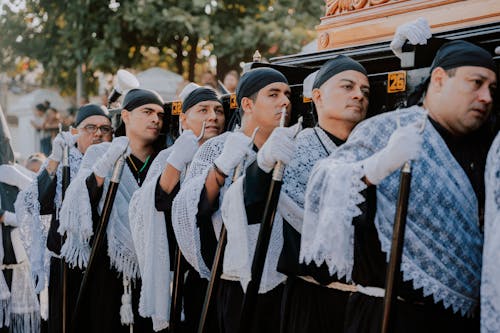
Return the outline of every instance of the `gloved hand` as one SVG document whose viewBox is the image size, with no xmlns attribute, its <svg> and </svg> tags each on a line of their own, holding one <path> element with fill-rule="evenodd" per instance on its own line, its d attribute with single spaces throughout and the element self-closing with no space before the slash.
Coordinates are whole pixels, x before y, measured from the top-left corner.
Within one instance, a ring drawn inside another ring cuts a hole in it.
<svg viewBox="0 0 500 333">
<path fill-rule="evenodd" d="M 274 129 L 272 133 L 263 146 L 262 146 L 257 155 L 257 163 L 262 170 L 266 172 L 270 172 L 278 161 L 288 164 L 293 157 L 296 147 L 293 139 L 297 131 L 298 124 L 288 128 L 283 128 L 279 127 Z"/>
<path fill-rule="evenodd" d="M 3 217 L 3 224 L 6 225 L 13 226 L 17 226 L 17 219 L 15 214 L 11 212 L 7 211 L 5 211 Z"/>
<path fill-rule="evenodd" d="M 48 158 L 52 160 L 57 162 L 61 162 L 63 157 L 63 151 L 65 146 L 71 147 L 75 144 L 77 139 L 79 135 L 73 135 L 69 132 L 60 132 L 54 139 L 52 145 L 52 151 Z"/>
<path fill-rule="evenodd" d="M 392 134 L 386 146 L 381 150 L 363 161 L 363 166 L 367 180 L 374 185 L 378 185 L 385 178 L 403 166 L 406 161 L 417 159 L 420 152 L 423 140 L 423 136 L 419 133 L 421 124 L 415 123 L 396 129 Z"/>
<path fill-rule="evenodd" d="M 21 191 L 22 190 L 29 186 L 32 181 L 32 179 L 27 176 L 19 171 L 14 165 L 6 164 L 2 164 L 0 167 L 0 181 L 9 185 L 18 187 Z"/>
<path fill-rule="evenodd" d="M 124 154 L 126 158 L 132 152 L 128 146 L 129 140 L 126 136 L 122 136 L 114 139 L 108 149 L 102 157 L 97 160 L 93 167 L 93 171 L 95 175 L 99 177 L 104 178 L 110 174 L 113 168 L 115 163 L 122 154 Z"/>
<path fill-rule="evenodd" d="M 224 173 L 225 175 L 229 175 L 232 170 L 238 166 L 238 165 L 249 151 L 251 148 L 252 139 L 241 132 L 234 132 L 229 134 L 226 140 L 222 153 L 215 159 L 214 163 L 220 171 Z"/>
<path fill-rule="evenodd" d="M 411 45 L 423 45 L 427 44 L 427 39 L 431 38 L 432 35 L 429 24 L 425 18 L 420 18 L 416 20 L 402 25 L 397 28 L 393 39 L 390 46 L 395 55 L 399 58 L 401 58 L 403 46 L 407 39 Z"/>
<path fill-rule="evenodd" d="M 167 159 L 167 163 L 171 164 L 173 167 L 179 171 L 181 171 L 185 168 L 188 163 L 190 163 L 196 152 L 199 146 L 197 138 L 191 130 L 185 130 L 177 139 L 174 144 L 171 153 Z"/>
</svg>

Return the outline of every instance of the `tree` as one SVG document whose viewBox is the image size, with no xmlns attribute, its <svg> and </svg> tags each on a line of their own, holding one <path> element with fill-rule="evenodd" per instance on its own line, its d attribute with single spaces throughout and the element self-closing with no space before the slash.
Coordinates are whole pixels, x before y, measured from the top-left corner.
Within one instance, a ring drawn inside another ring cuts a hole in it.
<svg viewBox="0 0 500 333">
<path fill-rule="evenodd" d="M 93 73 L 98 70 L 112 74 L 119 68 L 144 68 L 158 65 L 173 69 L 190 81 L 194 81 L 197 64 L 204 63 L 211 54 L 217 56 L 219 74 L 233 68 L 239 69 L 240 61 L 247 61 L 257 48 L 267 57 L 294 53 L 315 36 L 312 30 L 321 13 L 321 6 L 306 5 L 301 0 L 240 0 L 195 0 L 191 1 L 169 0 L 121 0 L 118 10 L 109 9 L 109 0 L 26 0 L 23 9 L 15 10 L 4 4 L 0 18 L 0 29 L 3 33 L 0 42 L 0 70 L 11 68 L 19 57 L 28 57 L 41 63 L 45 70 L 45 83 L 58 86 L 64 91 L 71 93 L 75 87 L 77 67 L 82 68 L 87 91 L 95 91 L 96 83 Z"/>
</svg>

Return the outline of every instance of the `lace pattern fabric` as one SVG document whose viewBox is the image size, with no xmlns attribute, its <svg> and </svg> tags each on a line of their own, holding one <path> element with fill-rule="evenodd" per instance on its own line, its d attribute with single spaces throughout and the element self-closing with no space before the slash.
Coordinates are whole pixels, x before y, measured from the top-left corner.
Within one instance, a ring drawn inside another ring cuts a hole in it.
<svg viewBox="0 0 500 333">
<path fill-rule="evenodd" d="M 58 232 L 67 236 L 66 240 L 61 249 L 61 254 L 69 264 L 82 268 L 86 267 L 90 253 L 89 240 L 94 233 L 92 219 L 92 212 L 86 184 L 87 177 L 92 174 L 92 165 L 105 153 L 109 146 L 109 141 L 89 147 L 83 158 L 79 172 L 68 188 L 60 212 L 60 225 Z M 137 278 L 139 270 L 129 223 L 128 214 L 129 202 L 135 190 L 139 188 L 129 168 L 124 166 L 107 229 L 108 249 L 111 265 L 126 277 L 132 279 Z M 104 182 L 103 194 L 99 203 L 99 210 L 102 211 L 106 193 L 109 186 L 110 173 Z"/>
<path fill-rule="evenodd" d="M 151 317 L 153 322 L 153 329 L 157 331 L 165 329 L 169 326 L 170 304 L 170 288 L 166 287 L 170 285 L 170 264 L 168 240 L 164 213 L 156 210 L 155 203 L 155 192 L 158 179 L 161 175 L 167 163 L 167 159 L 171 152 L 171 148 L 160 152 L 152 164 L 142 187 L 135 192 L 130 200 L 129 213 L 130 226 L 138 261 L 142 283 L 139 305 L 139 312 L 142 317 Z"/>
<path fill-rule="evenodd" d="M 221 154 L 224 144 L 229 133 L 224 133 L 207 141 L 199 148 L 192 161 L 186 174 L 185 181 L 183 182 L 180 190 L 173 202 L 172 209 L 172 223 L 174 231 L 179 247 L 188 263 L 199 273 L 202 278 L 210 279 L 210 270 L 205 264 L 201 254 L 201 245 L 199 231 L 197 225 L 198 206 L 200 198 L 208 173 L 213 165 L 215 159 Z M 226 190 L 230 183 L 231 175 L 229 175 L 220 191 L 219 201 L 222 201 Z M 213 216 L 214 229 L 217 236 L 220 234 L 220 228 L 216 218 L 219 214 L 216 212 Z"/>
<path fill-rule="evenodd" d="M 481 290 L 481 332 L 486 333 L 500 332 L 500 266 L 499 262 L 500 246 L 500 134 L 497 134 L 488 154 L 485 176 L 486 195 L 484 232 L 485 238 L 483 257 L 482 279 Z"/>
<path fill-rule="evenodd" d="M 466 175 L 432 125 L 427 124 L 423 133 L 424 141 L 421 157 L 412 163 L 413 172 L 402 263 L 403 278 L 412 281 L 415 289 L 422 288 L 425 296 L 432 295 L 436 303 L 443 301 L 444 306 L 464 315 L 473 313 L 478 301 L 479 294 L 482 238 L 478 225 L 477 199 Z M 301 259 L 307 262 L 327 263 L 331 272 L 350 278 L 353 262 L 353 233 L 352 218 L 360 214 L 357 205 L 364 199 L 358 194 L 365 186 L 361 180 L 363 176 L 362 161 L 384 147 L 399 122 L 403 126 L 426 118 L 426 111 L 416 106 L 376 116 L 362 123 L 354 130 L 347 142 L 329 158 L 320 162 L 313 171 L 307 188 L 301 254 Z M 399 184 L 399 173 L 395 172 L 377 186 L 377 210 L 375 222 L 383 252 L 389 254 L 396 200 Z"/>
<path fill-rule="evenodd" d="M 286 166 L 284 174 L 283 183 L 278 208 L 279 212 L 285 219 L 289 223 L 300 233 L 302 230 L 302 224 L 304 211 L 304 198 L 309 175 L 316 162 L 327 157 L 337 148 L 335 144 L 320 127 L 305 129 L 298 134 L 296 140 L 296 152 L 290 163 Z"/>
<path fill-rule="evenodd" d="M 46 248 L 46 243 L 51 220 L 51 215 L 44 216 L 40 214 L 40 205 L 38 199 L 39 195 L 38 190 L 38 176 L 47 166 L 49 161 L 47 158 L 43 163 L 38 174 L 34 178 L 32 183 L 24 190 L 20 192 L 15 203 L 16 213 L 23 242 L 27 250 L 33 272 L 37 275 L 44 274 L 48 277 L 48 268 L 49 254 Z M 74 179 L 78 172 L 83 155 L 76 147 L 70 147 L 69 152 L 70 180 Z M 59 164 L 56 173 L 57 181 L 54 202 L 57 215 L 62 204 L 62 164 Z"/>
</svg>

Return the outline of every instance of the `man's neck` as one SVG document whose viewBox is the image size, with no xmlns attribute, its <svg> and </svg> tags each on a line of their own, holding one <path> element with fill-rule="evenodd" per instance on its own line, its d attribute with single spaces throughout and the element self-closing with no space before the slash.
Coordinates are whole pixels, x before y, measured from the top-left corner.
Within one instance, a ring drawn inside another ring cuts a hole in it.
<svg viewBox="0 0 500 333">
<path fill-rule="evenodd" d="M 347 123 L 339 121 L 323 121 L 319 120 L 318 124 L 323 130 L 331 134 L 341 140 L 346 141 L 351 132 L 354 127 L 351 123 Z"/>
<path fill-rule="evenodd" d="M 143 162 L 146 160 L 148 156 L 152 155 L 154 151 L 153 146 L 151 143 L 144 143 L 143 141 L 132 138 L 129 137 L 129 146 L 131 150 L 131 154 Z"/>
<path fill-rule="evenodd" d="M 259 128 L 257 132 L 253 142 L 255 146 L 259 149 L 262 147 L 270 135 L 270 133 L 266 133 L 268 132 Z M 243 124 L 242 126 L 242 130 L 244 134 L 250 137 L 251 137 L 254 131 L 258 126 L 254 124 L 250 125 L 251 124 Z"/>
</svg>

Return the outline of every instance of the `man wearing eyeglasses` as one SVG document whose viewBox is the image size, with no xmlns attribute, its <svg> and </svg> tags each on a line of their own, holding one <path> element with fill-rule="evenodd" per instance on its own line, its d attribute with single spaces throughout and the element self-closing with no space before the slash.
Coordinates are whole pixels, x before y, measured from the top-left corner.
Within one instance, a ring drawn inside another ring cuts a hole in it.
<svg viewBox="0 0 500 333">
<path fill-rule="evenodd" d="M 74 179 L 80 167 L 83 155 L 91 145 L 111 141 L 113 132 L 110 119 L 100 106 L 93 104 L 88 104 L 81 107 L 76 116 L 75 127 L 69 132 L 59 133 L 53 141 L 53 149 L 51 154 L 42 166 L 38 175 L 31 185 L 19 194 L 16 204 L 16 213 L 29 227 L 32 236 L 31 257 L 35 279 L 37 294 L 45 287 L 44 257 L 47 248 L 51 255 L 49 289 L 49 309 L 48 332 L 58 332 L 62 331 L 61 304 L 61 292 L 60 269 L 61 265 L 59 257 L 62 241 L 61 237 L 58 233 L 59 221 L 57 214 L 61 206 L 62 200 L 62 163 L 64 146 L 69 146 L 69 155 L 70 179 Z M 68 303 L 68 308 L 72 309 L 77 296 L 81 279 L 81 271 L 70 268 L 67 281 Z M 41 219 L 41 215 L 52 215 L 48 235 L 44 231 L 44 224 Z"/>
</svg>

